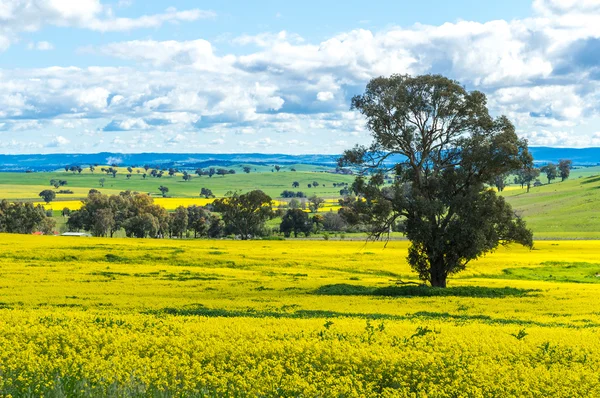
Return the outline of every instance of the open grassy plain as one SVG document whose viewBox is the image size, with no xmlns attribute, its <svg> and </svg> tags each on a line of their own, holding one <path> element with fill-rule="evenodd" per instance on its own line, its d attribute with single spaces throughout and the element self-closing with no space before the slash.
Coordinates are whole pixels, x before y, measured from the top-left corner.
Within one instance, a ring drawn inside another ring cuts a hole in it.
<svg viewBox="0 0 600 398">
<path fill-rule="evenodd" d="M 475 262 L 442 292 L 395 284 L 396 280 L 414 278 L 405 261 L 408 243 L 398 241 L 383 245 L 358 242 L 242 241 L 196 241 L 78 238 L 0 235 L 0 396 L 231 396 L 418 397 L 507 396 L 554 397 L 596 396 L 600 395 L 600 313 L 596 304 L 600 289 L 599 243 L 591 241 L 541 241 L 532 252 L 512 245 Z"/>
</svg>

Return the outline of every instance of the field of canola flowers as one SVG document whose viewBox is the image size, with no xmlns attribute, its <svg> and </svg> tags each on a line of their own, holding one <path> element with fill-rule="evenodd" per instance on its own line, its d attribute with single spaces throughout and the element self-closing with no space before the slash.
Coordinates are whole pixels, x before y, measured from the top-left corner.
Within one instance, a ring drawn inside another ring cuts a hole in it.
<svg viewBox="0 0 600 398">
<path fill-rule="evenodd" d="M 394 286 L 394 281 L 414 278 L 404 260 L 408 243 L 394 240 L 384 249 L 382 243 L 275 241 L 189 241 L 77 238 L 0 235 L 0 396 L 27 397 L 127 396 L 350 397 L 567 397 L 600 396 L 600 311 L 598 307 L 600 263 L 597 256 L 600 241 L 538 241 L 533 252 L 512 245 L 473 263 L 468 270 L 451 280 L 451 287 L 440 296 L 423 296 L 419 288 Z"/>
</svg>

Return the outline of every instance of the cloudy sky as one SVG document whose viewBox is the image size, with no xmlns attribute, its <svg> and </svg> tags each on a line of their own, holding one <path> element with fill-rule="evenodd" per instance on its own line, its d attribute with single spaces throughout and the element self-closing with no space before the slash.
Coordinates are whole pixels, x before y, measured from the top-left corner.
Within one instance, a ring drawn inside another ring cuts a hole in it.
<svg viewBox="0 0 600 398">
<path fill-rule="evenodd" d="M 195 152 L 337 153 L 352 145 L 371 141 L 360 116 L 349 110 L 350 97 L 361 92 L 370 77 L 395 73 L 440 73 L 458 80 L 468 88 L 486 92 L 491 112 L 509 116 L 532 145 L 575 147 L 600 146 L 600 0 L 497 0 L 345 1 L 305 1 L 89 0 L 0 0 L 0 153 Z"/>
</svg>

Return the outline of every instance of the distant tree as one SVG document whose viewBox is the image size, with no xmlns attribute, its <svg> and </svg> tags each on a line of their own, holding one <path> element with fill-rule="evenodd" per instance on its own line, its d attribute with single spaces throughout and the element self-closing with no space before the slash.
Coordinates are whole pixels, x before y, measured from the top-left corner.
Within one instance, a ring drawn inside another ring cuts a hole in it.
<svg viewBox="0 0 600 398">
<path fill-rule="evenodd" d="M 300 185 L 298 181 L 294 181 L 292 184 L 293 189 L 294 188 L 298 188 Z"/>
<path fill-rule="evenodd" d="M 166 195 L 169 191 L 169 188 L 165 186 L 162 186 L 162 185 L 158 188 L 159 190 L 162 194 L 163 197 L 166 197 Z"/>
<path fill-rule="evenodd" d="M 105 181 L 106 181 L 105 178 L 103 178 L 99 179 L 99 181 L 100 187 L 104 187 Z"/>
<path fill-rule="evenodd" d="M 132 176 L 131 172 L 130 174 L 129 172 L 127 175 L 126 173 L 126 178 L 129 180 Z"/>
<path fill-rule="evenodd" d="M 295 199 L 291 199 L 289 203 L 289 207 L 292 209 L 298 209 L 302 206 L 301 205 L 299 200 L 294 198 Z"/>
<path fill-rule="evenodd" d="M 96 211 L 94 215 L 94 221 L 91 232 L 95 236 L 101 237 L 105 237 L 109 235 L 110 231 L 114 228 L 115 222 L 115 218 L 112 209 L 108 208 L 101 208 Z"/>
<path fill-rule="evenodd" d="M 296 169 L 295 168 L 291 168 L 290 171 L 295 172 L 296 172 Z"/>
<path fill-rule="evenodd" d="M 76 169 L 78 174 L 82 174 L 81 173 L 83 170 L 84 169 L 80 166 L 76 166 L 78 167 Z"/>
<path fill-rule="evenodd" d="M 50 185 L 54 186 L 55 188 L 59 188 L 60 186 L 59 180 L 53 179 L 50 180 Z"/>
<path fill-rule="evenodd" d="M 327 231 L 334 231 L 336 232 L 341 231 L 345 231 L 348 227 L 348 223 L 344 217 L 341 214 L 332 212 L 326 212 L 323 214 L 322 227 Z"/>
<path fill-rule="evenodd" d="M 506 178 L 508 178 L 509 174 L 510 173 L 504 173 L 496 176 L 495 175 L 492 182 L 491 180 L 491 184 L 495 186 L 498 191 L 498 192 L 502 192 L 506 186 Z"/>
<path fill-rule="evenodd" d="M 323 207 L 325 202 L 326 201 L 322 198 L 321 198 L 316 195 L 313 195 L 308 198 L 309 207 L 310 211 L 314 213 L 318 212 L 319 208 Z"/>
<path fill-rule="evenodd" d="M 177 170 L 173 168 L 169 168 L 168 170 L 168 174 L 171 178 L 172 177 L 175 175 L 176 171 Z"/>
<path fill-rule="evenodd" d="M 307 184 L 308 188 L 312 188 L 312 184 L 308 184 L 308 186 Z"/>
<path fill-rule="evenodd" d="M 516 172 L 516 183 L 520 184 L 522 189 L 525 185 L 527 188 L 527 192 L 529 192 L 533 181 L 534 181 L 538 178 L 540 174 L 540 170 L 531 165 L 521 169 Z"/>
<path fill-rule="evenodd" d="M 571 169 L 572 169 L 572 164 L 573 164 L 572 160 L 564 159 L 563 159 L 559 161 L 558 167 L 561 179 L 561 181 L 564 181 L 569 178 Z"/>
<path fill-rule="evenodd" d="M 67 207 L 64 207 L 61 212 L 61 214 L 63 217 L 67 217 L 71 214 L 71 210 Z"/>
<path fill-rule="evenodd" d="M 216 199 L 213 203 L 215 211 L 220 212 L 226 227 L 226 229 L 239 236 L 244 240 L 260 235 L 264 230 L 264 223 L 273 216 L 272 203 L 272 199 L 262 191 L 255 190 L 242 195 L 237 192 L 229 192 L 225 198 Z"/>
<path fill-rule="evenodd" d="M 128 166 L 127 169 L 128 173 L 132 174 L 131 173 L 133 172 L 133 168 L 130 166 Z"/>
<path fill-rule="evenodd" d="M 214 198 L 215 196 L 211 190 L 207 188 L 201 188 L 200 197 L 209 198 Z"/>
<path fill-rule="evenodd" d="M 540 171 L 545 174 L 548 181 L 548 184 L 550 184 L 552 180 L 556 179 L 558 174 L 558 170 L 555 164 L 551 163 L 551 162 L 541 168 Z"/>
<path fill-rule="evenodd" d="M 281 166 L 277 165 L 274 166 L 274 167 L 277 172 L 279 172 L 281 168 Z"/>
<path fill-rule="evenodd" d="M 197 168 L 195 172 L 195 174 L 197 174 L 200 178 L 204 173 L 204 172 L 201 168 Z"/>
<path fill-rule="evenodd" d="M 251 168 L 248 166 L 244 166 L 243 169 L 244 173 L 249 174 L 251 172 Z"/>
<path fill-rule="evenodd" d="M 146 179 L 147 175 L 146 173 L 143 173 L 142 176 L 143 179 Z"/>
<path fill-rule="evenodd" d="M 223 236 L 225 228 L 224 224 L 221 218 L 220 218 L 216 216 L 213 216 L 209 217 L 209 224 L 210 224 L 208 229 L 207 234 L 209 238 L 217 238 Z"/>
<path fill-rule="evenodd" d="M 149 172 L 147 171 L 151 168 L 150 167 L 149 165 L 144 165 L 143 167 L 146 172 Z"/>
<path fill-rule="evenodd" d="M 184 181 L 191 181 L 192 177 L 192 175 L 184 171 L 184 172 L 182 177 Z"/>
<path fill-rule="evenodd" d="M 208 175 L 211 179 L 212 177 L 216 172 L 217 171 L 213 168 L 209 168 L 208 173 Z"/>
<path fill-rule="evenodd" d="M 187 208 L 188 220 L 188 228 L 194 231 L 194 238 L 199 236 L 203 236 L 207 234 L 210 223 L 210 216 L 208 212 L 204 209 L 202 207 L 193 205 Z"/>
<path fill-rule="evenodd" d="M 70 166 L 64 166 L 65 172 L 69 172 L 70 168 Z"/>
<path fill-rule="evenodd" d="M 223 178 L 227 173 L 228 175 L 228 170 L 221 168 L 220 168 L 216 171 L 217 175 L 221 175 Z"/>
<path fill-rule="evenodd" d="M 307 237 L 310 233 L 312 228 L 312 224 L 309 218 L 307 213 L 299 209 L 289 209 L 283 217 L 280 226 L 280 231 L 288 238 L 293 232 L 294 237 L 298 237 L 298 233 L 303 233 Z"/>
<path fill-rule="evenodd" d="M 94 165 L 90 165 L 89 168 L 90 172 L 93 173 L 94 173 L 94 172 L 96 168 Z"/>
<path fill-rule="evenodd" d="M 228 169 L 228 174 L 233 174 L 231 175 L 236 174 L 236 171 L 234 169 L 230 169 L 229 171 Z"/>
<path fill-rule="evenodd" d="M 46 203 L 50 203 L 52 201 L 56 198 L 56 193 L 52 190 L 44 190 L 40 192 L 39 195 Z"/>
<path fill-rule="evenodd" d="M 183 236 L 186 232 L 188 228 L 188 213 L 187 209 L 183 206 L 178 206 L 174 212 L 170 214 L 170 228 L 171 234 L 180 238 L 183 238 Z"/>
<path fill-rule="evenodd" d="M 318 187 L 319 185 L 319 183 L 317 181 L 313 181 L 312 186 L 314 187 Z"/>
</svg>

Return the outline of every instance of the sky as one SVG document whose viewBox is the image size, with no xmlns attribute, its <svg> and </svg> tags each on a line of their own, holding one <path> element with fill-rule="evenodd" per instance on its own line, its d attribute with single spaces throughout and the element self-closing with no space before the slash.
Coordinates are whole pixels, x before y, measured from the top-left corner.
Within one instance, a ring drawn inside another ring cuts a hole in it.
<svg viewBox="0 0 600 398">
<path fill-rule="evenodd" d="M 304 1 L 94 0 L 0 0 L 0 153 L 13 154 L 27 153 L 168 152 L 199 153 L 340 153 L 345 149 L 372 141 L 361 116 L 350 109 L 350 98 L 362 92 L 370 78 L 384 75 L 440 73 L 461 82 L 467 89 L 485 92 L 491 114 L 508 116 L 517 128 L 517 133 L 536 146 L 573 147 L 600 146 L 600 0 L 442 0 Z"/>
</svg>

